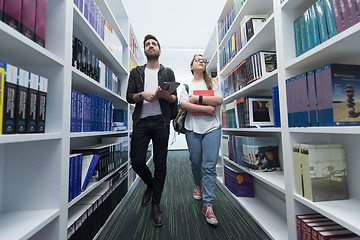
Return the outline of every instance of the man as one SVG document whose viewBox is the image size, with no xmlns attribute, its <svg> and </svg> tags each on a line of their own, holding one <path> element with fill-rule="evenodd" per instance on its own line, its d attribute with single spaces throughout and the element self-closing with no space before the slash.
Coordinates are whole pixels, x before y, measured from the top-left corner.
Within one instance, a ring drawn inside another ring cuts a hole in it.
<svg viewBox="0 0 360 240">
<path fill-rule="evenodd" d="M 129 103 L 136 103 L 134 112 L 132 116 L 133 120 L 133 131 L 131 141 L 131 163 L 135 172 L 137 173 L 147 186 L 142 199 L 141 205 L 145 206 L 151 201 L 152 208 L 151 211 L 153 222 L 155 226 L 161 226 L 164 220 L 160 205 L 161 196 L 166 176 L 166 163 L 170 121 L 176 116 L 177 106 L 177 94 L 175 90 L 171 95 L 171 89 L 163 90 L 160 87 L 164 81 L 175 82 L 175 77 L 172 70 L 163 66 L 159 62 L 159 57 L 161 53 L 160 44 L 154 35 L 147 35 L 144 39 L 144 52 L 148 61 L 145 65 L 134 68 L 130 73 L 126 98 Z M 146 153 L 150 140 L 152 140 L 153 146 L 153 160 L 155 168 L 153 177 L 150 170 L 146 164 Z"/>
</svg>

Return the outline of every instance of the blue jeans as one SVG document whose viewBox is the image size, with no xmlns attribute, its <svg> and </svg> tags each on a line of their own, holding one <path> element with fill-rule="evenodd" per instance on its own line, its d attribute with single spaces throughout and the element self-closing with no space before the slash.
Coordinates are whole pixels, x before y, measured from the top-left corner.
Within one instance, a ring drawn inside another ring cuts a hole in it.
<svg viewBox="0 0 360 240">
<path fill-rule="evenodd" d="M 186 130 L 185 135 L 190 155 L 191 165 L 193 175 L 194 183 L 197 185 L 202 185 L 202 192 L 203 206 L 207 206 L 208 204 L 212 203 L 214 196 L 215 185 L 215 181 L 217 176 L 216 171 L 216 166 L 218 159 L 219 155 L 219 151 L 221 136 L 221 128 L 219 128 L 205 134 L 198 134 L 191 131 Z"/>
</svg>

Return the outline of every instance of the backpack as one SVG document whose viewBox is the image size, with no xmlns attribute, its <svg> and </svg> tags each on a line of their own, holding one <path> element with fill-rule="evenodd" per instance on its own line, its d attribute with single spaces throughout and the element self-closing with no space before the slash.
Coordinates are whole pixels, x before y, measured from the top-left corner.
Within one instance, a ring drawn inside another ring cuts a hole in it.
<svg viewBox="0 0 360 240">
<path fill-rule="evenodd" d="M 180 133 L 185 134 L 185 120 L 187 112 L 184 110 L 180 108 L 180 103 L 178 106 L 178 113 L 174 120 L 173 121 L 173 125 L 174 131 L 180 134 Z M 185 87 L 188 94 L 189 92 L 189 88 L 188 84 L 185 84 Z"/>
</svg>

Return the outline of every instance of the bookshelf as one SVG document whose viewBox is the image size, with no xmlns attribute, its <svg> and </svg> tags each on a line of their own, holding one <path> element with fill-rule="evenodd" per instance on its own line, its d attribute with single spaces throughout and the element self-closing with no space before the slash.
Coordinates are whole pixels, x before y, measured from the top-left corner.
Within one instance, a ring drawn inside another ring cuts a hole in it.
<svg viewBox="0 0 360 240">
<path fill-rule="evenodd" d="M 360 23 L 356 24 L 296 58 L 293 21 L 317 1 L 288 0 L 280 3 L 280 0 L 247 0 L 240 9 L 229 28 L 223 39 L 220 40 L 221 21 L 230 10 L 234 0 L 227 0 L 214 31 L 205 50 L 204 55 L 209 61 L 208 72 L 217 71 L 218 81 L 222 81 L 245 59 L 252 54 L 260 50 L 277 50 L 277 69 L 265 78 L 261 78 L 225 98 L 222 109 L 230 102 L 240 97 L 252 94 L 267 95 L 271 96 L 271 87 L 279 86 L 281 128 L 223 128 L 222 135 L 263 136 L 276 136 L 279 140 L 279 147 L 281 171 L 265 173 L 250 171 L 233 162 L 221 154 L 217 169 L 218 176 L 217 183 L 224 192 L 247 211 L 250 215 L 272 239 L 296 239 L 296 230 L 295 215 L 303 213 L 319 213 L 348 229 L 360 235 L 360 226 L 358 221 L 360 200 L 360 191 L 357 185 L 359 178 L 360 163 L 357 159 L 360 152 L 358 145 L 360 138 L 360 128 L 356 126 L 336 127 L 288 127 L 286 88 L 285 80 L 296 75 L 324 65 L 330 63 L 360 64 L 358 42 L 360 31 Z M 296 194 L 295 189 L 292 150 L 292 143 L 324 142 L 344 145 L 345 151 L 350 199 L 337 201 L 312 202 Z M 235 33 L 243 16 L 254 14 L 268 14 L 268 20 L 250 40 L 224 67 L 220 70 L 220 52 L 231 35 Z M 235 197 L 224 185 L 224 165 L 239 169 L 247 172 L 253 176 L 255 195 L 254 199 Z"/>
<path fill-rule="evenodd" d="M 27 134 L 0 135 L 0 239 L 67 239 L 68 220 L 74 217 L 69 215 L 70 209 L 85 197 L 93 192 L 98 191 L 106 180 L 112 177 L 111 173 L 100 181 L 90 183 L 87 190 L 68 203 L 69 167 L 69 155 L 73 149 L 99 143 L 102 137 L 108 136 L 112 137 L 131 136 L 131 106 L 125 101 L 125 96 L 129 71 L 129 58 L 137 65 L 141 64 L 144 59 L 140 51 L 135 57 L 130 48 L 129 33 L 131 28 L 129 20 L 121 1 L 93 0 L 98 8 L 112 27 L 120 41 L 123 53 L 120 57 L 113 54 L 86 19 L 83 14 L 71 0 L 47 0 L 47 27 L 45 49 L 0 20 L 0 40 L 2 45 L 0 53 L 0 59 L 7 63 L 44 77 L 48 79 L 48 87 L 46 113 L 46 126 L 45 133 Z M 113 102 L 115 109 L 128 109 L 128 130 L 124 131 L 88 132 L 70 132 L 70 121 L 71 89 L 83 93 L 88 93 L 105 98 Z M 122 94 L 118 95 L 92 79 L 72 66 L 72 40 L 73 36 L 77 37 L 104 63 L 110 68 L 120 81 Z M 121 181 L 127 183 L 120 186 L 127 191 L 133 182 L 129 178 L 130 161 L 126 161 L 116 171 L 125 167 L 127 174 Z"/>
</svg>

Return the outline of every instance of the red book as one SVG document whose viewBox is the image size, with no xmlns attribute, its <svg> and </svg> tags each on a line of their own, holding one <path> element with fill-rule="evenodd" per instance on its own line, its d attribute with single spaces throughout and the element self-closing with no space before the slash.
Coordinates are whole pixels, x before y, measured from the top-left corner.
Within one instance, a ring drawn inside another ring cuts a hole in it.
<svg viewBox="0 0 360 240">
<path fill-rule="evenodd" d="M 47 14 L 47 0 L 37 0 L 36 3 L 36 11 L 35 30 L 35 42 L 44 47 L 45 47 L 46 34 Z"/>
<path fill-rule="evenodd" d="M 2 22 L 3 18 L 3 4 L 4 0 L 0 0 L 0 19 Z"/>
<path fill-rule="evenodd" d="M 4 22 L 13 28 L 19 31 L 20 31 L 20 26 L 21 10 L 21 6 L 22 0 L 4 0 L 3 7 L 4 16 L 3 17 Z"/>
<path fill-rule="evenodd" d="M 27 37 L 32 40 L 34 40 L 35 24 L 36 3 L 36 0 L 22 0 L 22 4 L 21 21 L 21 33 L 25 35 Z"/>
<path fill-rule="evenodd" d="M 193 93 L 193 95 L 204 96 L 214 96 L 214 90 L 194 90 Z M 203 116 L 210 115 L 204 112 L 193 112 L 193 115 L 196 116 Z M 207 104 L 202 104 L 198 103 L 197 104 L 201 105 L 205 105 Z"/>
</svg>

